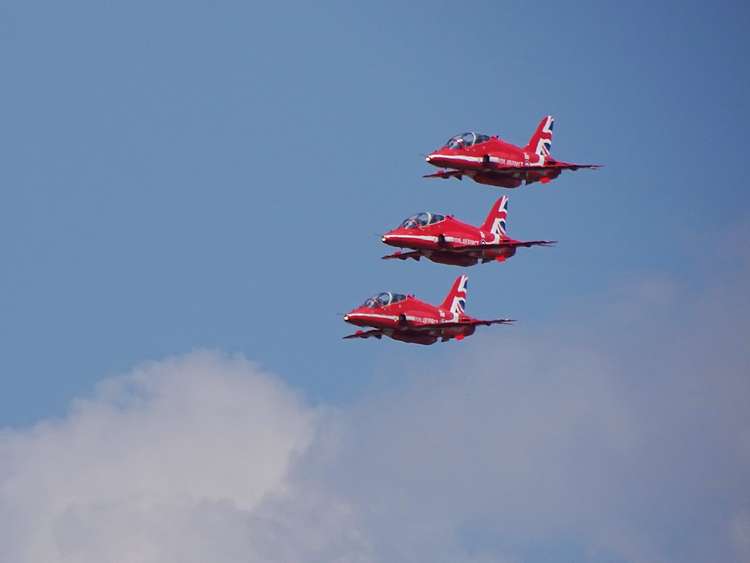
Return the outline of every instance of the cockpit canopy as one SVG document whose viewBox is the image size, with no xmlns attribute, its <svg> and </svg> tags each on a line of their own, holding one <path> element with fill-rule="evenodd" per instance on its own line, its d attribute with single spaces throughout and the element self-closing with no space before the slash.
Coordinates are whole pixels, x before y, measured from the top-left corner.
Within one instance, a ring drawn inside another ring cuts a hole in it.
<svg viewBox="0 0 750 563">
<path fill-rule="evenodd" d="M 410 229 L 419 227 L 423 227 L 430 224 L 436 223 L 445 219 L 444 215 L 430 213 L 428 212 L 424 212 L 411 216 L 402 222 L 401 228 Z"/>
<path fill-rule="evenodd" d="M 475 144 L 484 142 L 490 139 L 489 135 L 480 134 L 473 132 L 466 132 L 459 135 L 457 135 L 448 140 L 445 146 L 450 149 L 460 149 L 469 147 Z"/>
<path fill-rule="evenodd" d="M 364 307 L 375 308 L 383 307 L 406 299 L 406 295 L 389 292 L 382 292 L 367 299 L 363 304 Z"/>
</svg>

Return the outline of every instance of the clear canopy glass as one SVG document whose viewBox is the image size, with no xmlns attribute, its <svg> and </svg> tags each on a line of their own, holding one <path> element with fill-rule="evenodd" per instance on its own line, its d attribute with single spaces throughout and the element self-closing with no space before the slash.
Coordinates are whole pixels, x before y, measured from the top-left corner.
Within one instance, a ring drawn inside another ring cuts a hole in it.
<svg viewBox="0 0 750 563">
<path fill-rule="evenodd" d="M 475 133 L 477 132 L 467 132 L 457 135 L 448 140 L 445 146 L 450 149 L 458 149 L 465 148 L 487 141 L 490 137 L 486 135 Z"/>
<path fill-rule="evenodd" d="M 406 299 L 406 295 L 390 292 L 382 292 L 369 298 L 364 302 L 363 306 L 370 308 L 377 308 L 386 306 Z"/>
<path fill-rule="evenodd" d="M 423 212 L 412 216 L 404 220 L 401 225 L 401 228 L 409 229 L 421 227 L 441 221 L 445 219 L 445 216 L 440 214 L 435 214 L 427 212 Z"/>
</svg>

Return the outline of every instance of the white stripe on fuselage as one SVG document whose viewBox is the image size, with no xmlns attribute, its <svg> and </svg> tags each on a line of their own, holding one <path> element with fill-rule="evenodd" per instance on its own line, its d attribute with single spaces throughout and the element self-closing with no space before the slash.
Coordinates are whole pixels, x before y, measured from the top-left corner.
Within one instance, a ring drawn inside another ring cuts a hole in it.
<svg viewBox="0 0 750 563">
<path fill-rule="evenodd" d="M 350 318 L 377 318 L 391 320 L 398 320 L 399 316 L 397 315 L 389 315 L 373 313 L 349 313 L 347 316 Z"/>
<path fill-rule="evenodd" d="M 531 163 L 520 160 L 516 160 L 501 157 L 489 156 L 489 162 L 504 165 L 518 167 L 530 167 L 539 166 L 544 164 L 544 155 L 538 155 L 541 162 Z M 435 156 L 434 159 L 443 159 L 467 162 L 476 163 L 480 163 L 484 162 L 484 157 L 471 156 L 465 155 L 453 155 L 441 154 Z"/>
<path fill-rule="evenodd" d="M 500 238 L 499 235 L 493 234 L 492 239 L 488 240 L 484 240 L 484 235 L 480 240 L 470 239 L 460 237 L 446 236 L 444 237 L 446 242 L 453 242 L 467 246 L 474 246 L 481 247 L 485 245 L 492 244 L 496 244 L 500 242 Z"/>
<path fill-rule="evenodd" d="M 435 242 L 438 240 L 438 236 L 424 235 L 414 235 L 408 234 L 410 235 L 400 234 L 396 234 L 392 235 L 385 235 L 386 240 L 393 239 L 395 240 L 400 239 L 411 239 L 428 241 Z"/>
<path fill-rule="evenodd" d="M 347 318 L 373 318 L 391 320 L 395 321 L 399 319 L 400 315 L 390 315 L 374 313 L 349 313 Z M 425 324 L 437 324 L 441 321 L 428 317 L 419 317 L 411 315 L 405 315 L 405 319 L 408 321 L 416 321 Z"/>
</svg>

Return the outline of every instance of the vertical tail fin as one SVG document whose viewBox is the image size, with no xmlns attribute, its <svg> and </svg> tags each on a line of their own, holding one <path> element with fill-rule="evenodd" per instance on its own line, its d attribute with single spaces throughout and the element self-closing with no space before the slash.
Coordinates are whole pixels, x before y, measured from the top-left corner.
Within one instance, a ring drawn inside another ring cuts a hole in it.
<svg viewBox="0 0 750 563">
<path fill-rule="evenodd" d="M 448 310 L 452 313 L 457 314 L 464 313 L 466 305 L 468 276 L 464 274 L 456 278 L 449 292 L 441 305 L 441 308 Z"/>
<path fill-rule="evenodd" d="M 553 116 L 549 115 L 543 118 L 537 127 L 528 144 L 524 149 L 527 152 L 532 152 L 542 157 L 549 157 L 551 148 L 552 138 L 552 134 L 554 123 Z"/>
<path fill-rule="evenodd" d="M 503 196 L 495 202 L 481 227 L 481 231 L 486 231 L 504 238 L 506 237 L 506 225 L 508 213 L 508 206 L 509 200 L 508 196 Z"/>
</svg>

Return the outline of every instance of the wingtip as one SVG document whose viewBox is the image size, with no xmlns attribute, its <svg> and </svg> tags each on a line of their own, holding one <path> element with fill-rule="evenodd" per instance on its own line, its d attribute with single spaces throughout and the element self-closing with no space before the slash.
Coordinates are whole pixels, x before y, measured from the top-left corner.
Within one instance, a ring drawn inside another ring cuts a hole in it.
<svg viewBox="0 0 750 563">
<path fill-rule="evenodd" d="M 514 319 L 496 319 L 492 320 L 480 321 L 482 322 L 480 323 L 486 326 L 490 326 L 494 324 L 498 324 L 502 325 L 515 323 L 517 321 Z"/>
<path fill-rule="evenodd" d="M 604 165 L 600 164 L 570 164 L 570 170 L 575 171 L 582 170 L 580 169 L 595 170 L 604 167 Z"/>
<path fill-rule="evenodd" d="M 410 256 L 400 252 L 396 252 L 396 253 L 388 255 L 382 256 L 381 259 L 386 260 L 398 259 L 404 261 L 402 260 L 407 260 L 408 258 L 412 258 L 418 261 L 418 257 L 416 257 Z"/>
</svg>

